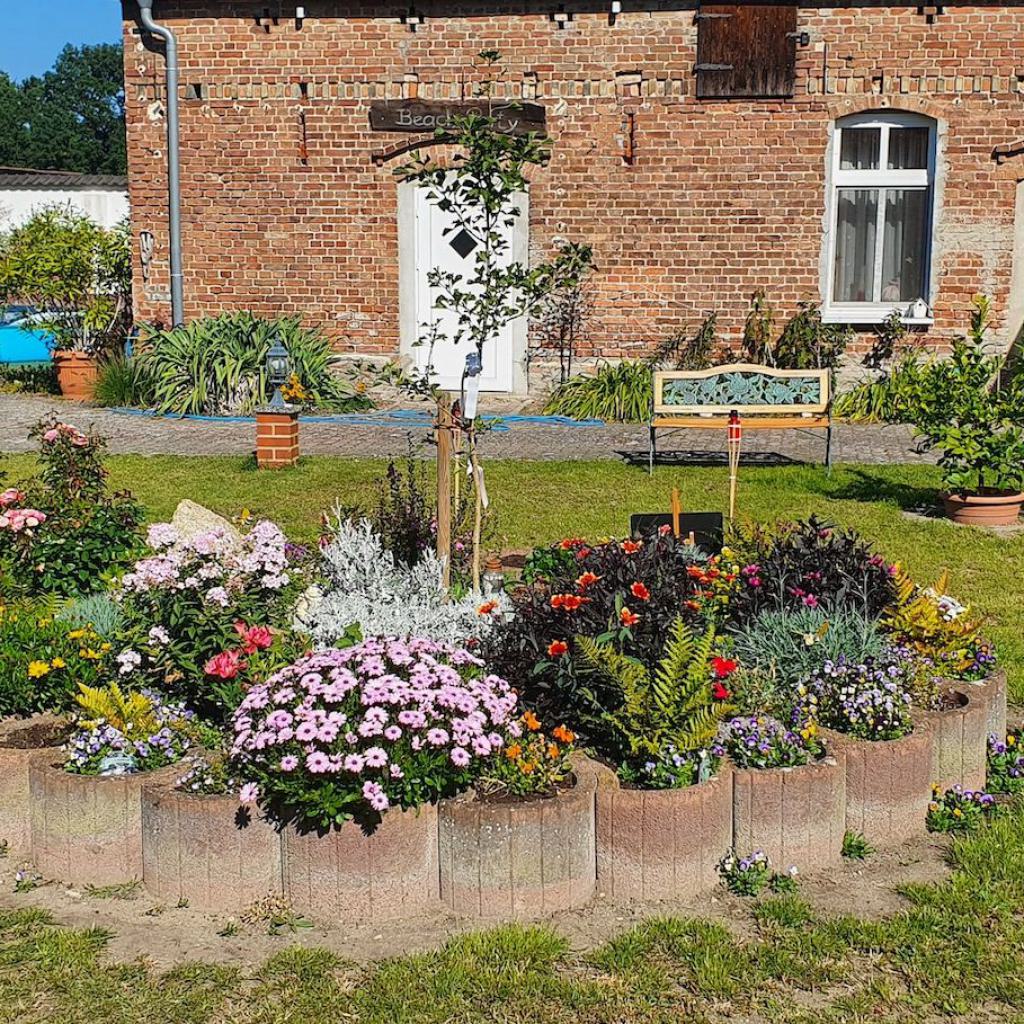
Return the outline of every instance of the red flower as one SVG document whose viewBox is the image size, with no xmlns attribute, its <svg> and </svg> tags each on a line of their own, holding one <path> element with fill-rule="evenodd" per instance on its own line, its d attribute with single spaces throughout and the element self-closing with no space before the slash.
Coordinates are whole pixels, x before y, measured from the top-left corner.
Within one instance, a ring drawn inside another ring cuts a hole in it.
<svg viewBox="0 0 1024 1024">
<path fill-rule="evenodd" d="M 568 652 L 568 646 L 566 642 L 561 640 L 554 640 L 548 645 L 547 652 L 550 657 L 560 657 Z"/>
<path fill-rule="evenodd" d="M 626 627 L 631 627 L 635 625 L 640 621 L 640 617 L 638 614 L 634 613 L 627 607 L 623 607 L 619 616 L 622 625 Z"/>
<path fill-rule="evenodd" d="M 684 604 L 684 608 L 690 611 L 695 612 L 699 612 L 701 609 L 700 602 L 693 600 L 687 600 Z"/>
<path fill-rule="evenodd" d="M 490 600 L 480 605 L 477 610 L 477 613 L 482 616 L 490 615 L 496 612 L 500 606 L 498 601 L 494 600 Z"/>
<path fill-rule="evenodd" d="M 627 554 L 637 553 L 642 548 L 642 541 L 637 541 L 627 540 L 622 542 L 620 546 L 622 551 Z"/>
<path fill-rule="evenodd" d="M 642 582 L 636 581 L 630 587 L 630 592 L 632 596 L 639 600 L 646 601 L 650 599 L 650 591 Z"/>
<path fill-rule="evenodd" d="M 576 553 L 576 557 L 578 561 L 582 561 L 586 559 L 589 555 L 591 553 L 591 549 L 587 547 L 581 547 Z"/>
<path fill-rule="evenodd" d="M 717 679 L 725 679 L 738 669 L 738 662 L 734 660 L 720 657 L 714 657 L 711 662 L 712 669 Z"/>
<path fill-rule="evenodd" d="M 712 687 L 711 694 L 714 701 L 723 701 L 728 700 L 731 696 L 731 692 L 720 682 L 715 682 Z"/>
<path fill-rule="evenodd" d="M 582 538 L 566 538 L 561 541 L 559 545 L 562 550 L 570 550 L 580 547 L 586 543 Z"/>
<path fill-rule="evenodd" d="M 240 672 L 247 668 L 247 662 L 243 659 L 238 651 L 224 651 L 205 662 L 204 670 L 207 675 L 222 679 L 229 680 L 236 678 Z"/>
<path fill-rule="evenodd" d="M 660 536 L 665 536 L 669 534 L 672 530 L 672 526 L 668 524 L 664 524 L 660 526 L 658 531 Z"/>
<path fill-rule="evenodd" d="M 578 577 L 576 581 L 578 588 L 582 591 L 600 580 L 601 577 L 590 571 L 586 571 Z"/>
<path fill-rule="evenodd" d="M 248 626 L 243 622 L 239 621 L 234 623 L 234 628 L 241 640 L 241 645 L 244 652 L 250 655 L 262 650 L 266 650 L 272 646 L 274 637 L 268 627 L 258 626 Z"/>
<path fill-rule="evenodd" d="M 557 594 L 552 596 L 550 603 L 553 609 L 561 609 L 570 612 L 577 610 L 582 604 L 590 600 L 573 594 Z"/>
</svg>

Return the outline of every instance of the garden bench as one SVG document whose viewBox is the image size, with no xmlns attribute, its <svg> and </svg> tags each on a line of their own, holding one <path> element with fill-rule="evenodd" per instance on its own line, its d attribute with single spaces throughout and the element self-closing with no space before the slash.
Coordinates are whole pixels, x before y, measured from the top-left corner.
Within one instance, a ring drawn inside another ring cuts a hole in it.
<svg viewBox="0 0 1024 1024">
<path fill-rule="evenodd" d="M 754 364 L 734 363 L 696 371 L 672 370 L 654 372 L 652 409 L 650 423 L 649 469 L 652 473 L 657 454 L 656 431 L 701 428 L 727 429 L 730 413 L 735 411 L 740 415 L 744 429 L 818 429 L 826 431 L 825 466 L 831 467 L 832 428 L 831 409 L 831 382 L 829 369 L 785 370 Z"/>
</svg>

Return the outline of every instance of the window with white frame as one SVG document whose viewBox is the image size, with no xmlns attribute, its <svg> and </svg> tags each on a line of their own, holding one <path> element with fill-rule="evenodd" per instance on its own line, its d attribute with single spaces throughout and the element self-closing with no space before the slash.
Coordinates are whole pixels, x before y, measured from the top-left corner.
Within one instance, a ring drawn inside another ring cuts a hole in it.
<svg viewBox="0 0 1024 1024">
<path fill-rule="evenodd" d="M 829 192 L 828 272 L 825 311 L 828 320 L 856 323 L 878 322 L 896 309 L 910 322 L 930 319 L 928 308 L 936 136 L 934 120 L 920 115 L 886 110 L 848 116 L 835 122 Z"/>
</svg>

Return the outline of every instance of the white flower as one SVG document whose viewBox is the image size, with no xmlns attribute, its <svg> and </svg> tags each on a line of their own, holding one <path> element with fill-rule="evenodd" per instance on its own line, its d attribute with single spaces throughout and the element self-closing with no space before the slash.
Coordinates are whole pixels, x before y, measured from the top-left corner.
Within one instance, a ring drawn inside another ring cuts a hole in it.
<svg viewBox="0 0 1024 1024">
<path fill-rule="evenodd" d="M 227 590 L 223 587 L 218 586 L 212 588 L 206 593 L 205 598 L 206 602 L 212 604 L 216 604 L 222 607 L 227 607 L 230 602 L 230 599 Z"/>
<path fill-rule="evenodd" d="M 153 627 L 149 630 L 148 637 L 151 643 L 157 644 L 163 646 L 169 644 L 171 640 L 170 635 L 164 627 L 158 625 Z"/>
<path fill-rule="evenodd" d="M 128 648 L 116 657 L 119 667 L 119 675 L 129 675 L 141 665 L 142 659 L 141 655 L 137 652 Z"/>
</svg>

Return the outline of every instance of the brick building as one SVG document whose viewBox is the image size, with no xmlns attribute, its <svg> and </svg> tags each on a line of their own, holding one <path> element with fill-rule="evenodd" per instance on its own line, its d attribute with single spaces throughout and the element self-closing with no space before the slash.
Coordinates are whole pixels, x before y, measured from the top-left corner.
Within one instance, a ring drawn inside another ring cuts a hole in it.
<svg viewBox="0 0 1024 1024">
<path fill-rule="evenodd" d="M 594 304 L 579 351 L 584 358 L 637 355 L 713 308 L 727 340 L 739 335 L 752 292 L 764 288 L 781 321 L 803 300 L 821 302 L 826 319 L 857 325 L 862 347 L 886 312 L 899 308 L 937 346 L 965 326 L 971 296 L 984 291 L 994 299 L 1001 344 L 1010 345 L 1024 318 L 1024 9 L 1011 3 L 926 5 L 856 2 L 761 6 L 625 0 L 458 0 L 381 4 L 324 0 L 156 0 L 155 17 L 175 31 L 180 45 L 185 282 L 188 317 L 239 307 L 267 314 L 298 312 L 329 329 L 341 352 L 417 359 L 413 342 L 431 305 L 426 270 L 453 257 L 437 216 L 414 187 L 396 183 L 392 153 L 418 136 L 370 127 L 370 105 L 392 100 L 391 128 L 420 103 L 449 104 L 474 97 L 478 50 L 495 48 L 503 57 L 495 97 L 540 105 L 554 146 L 551 163 L 532 172 L 527 214 L 511 240 L 519 253 L 546 254 L 560 238 L 591 243 L 595 252 Z M 150 231 L 157 241 L 150 260 L 135 263 L 139 315 L 166 321 L 168 290 L 163 56 L 152 41 L 138 34 L 133 0 L 125 0 L 125 30 L 131 208 L 136 232 Z M 494 389 L 524 390 L 547 356 L 524 326 L 498 341 L 488 379 Z"/>
</svg>

